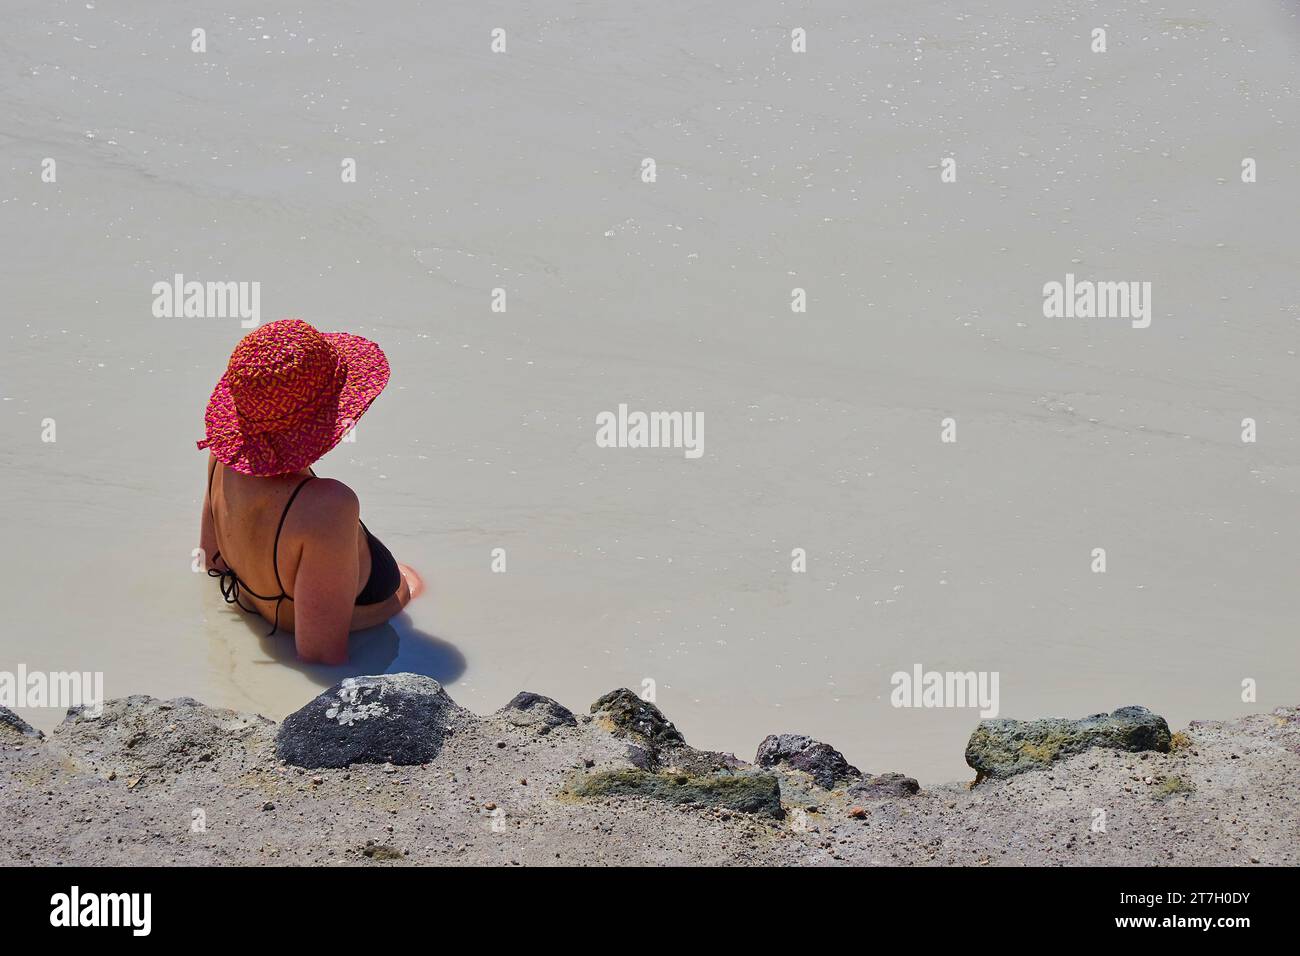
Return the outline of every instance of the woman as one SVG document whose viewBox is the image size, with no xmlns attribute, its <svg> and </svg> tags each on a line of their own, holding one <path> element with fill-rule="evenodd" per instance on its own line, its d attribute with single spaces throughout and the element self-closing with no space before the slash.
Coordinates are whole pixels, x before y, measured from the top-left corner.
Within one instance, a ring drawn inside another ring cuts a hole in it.
<svg viewBox="0 0 1300 956">
<path fill-rule="evenodd" d="M 207 437 L 197 445 L 210 450 L 200 538 L 210 576 L 218 577 L 224 599 L 266 619 L 273 629 L 293 632 L 298 657 L 306 663 L 346 663 L 348 632 L 381 624 L 406 607 L 419 580 L 410 569 L 398 565 L 387 548 L 360 523 L 358 496 L 340 481 L 316 476 L 309 466 L 336 445 L 388 383 L 390 365 L 377 344 L 347 333 L 322 333 L 299 319 L 285 319 L 265 325 L 240 340 L 205 412 Z"/>
</svg>

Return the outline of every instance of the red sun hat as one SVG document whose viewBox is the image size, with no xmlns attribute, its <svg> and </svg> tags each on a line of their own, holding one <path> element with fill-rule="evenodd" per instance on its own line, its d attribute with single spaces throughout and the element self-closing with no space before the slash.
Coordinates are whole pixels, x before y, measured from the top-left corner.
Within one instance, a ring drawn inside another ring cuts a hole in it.
<svg viewBox="0 0 1300 956">
<path fill-rule="evenodd" d="M 245 336 L 234 348 L 227 369 L 211 395 L 206 412 L 206 438 L 196 444 L 199 449 L 208 448 L 219 461 L 242 474 L 264 477 L 293 473 L 309 465 L 337 445 L 384 388 L 390 377 L 389 363 L 377 343 L 346 333 L 322 333 L 303 320 L 291 318 L 268 323 Z"/>
</svg>

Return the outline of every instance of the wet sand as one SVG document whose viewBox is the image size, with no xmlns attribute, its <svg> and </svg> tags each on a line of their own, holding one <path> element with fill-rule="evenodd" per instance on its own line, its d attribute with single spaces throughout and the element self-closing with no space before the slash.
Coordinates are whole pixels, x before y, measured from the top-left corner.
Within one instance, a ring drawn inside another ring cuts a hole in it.
<svg viewBox="0 0 1300 956">
<path fill-rule="evenodd" d="M 799 731 L 834 743 L 863 770 L 901 769 L 928 783 L 966 776 L 959 750 L 974 710 L 891 708 L 890 674 L 913 668 L 999 672 L 1002 717 L 1072 716 L 1141 702 L 1177 724 L 1263 712 L 1295 701 L 1300 433 L 1296 417 L 1300 292 L 1292 235 L 1300 201 L 1295 95 L 1300 33 L 1294 6 L 1256 0 L 1195 9 L 1160 3 L 858 4 L 836 1 L 808 11 L 764 1 L 726 12 L 675 1 L 596 13 L 584 5 L 430 11 L 414 3 L 281 14 L 238 0 L 214 14 L 182 5 L 12 2 L 0 14 L 0 271 L 8 298 L 0 360 L 0 461 L 6 509 L 0 669 L 103 670 L 108 697 L 141 692 L 284 717 L 344 672 L 296 667 L 286 643 L 222 604 L 213 581 L 191 571 L 203 487 L 202 408 L 241 330 L 237 318 L 155 319 L 151 289 L 157 280 L 260 281 L 263 321 L 291 315 L 377 339 L 393 360 L 393 380 L 357 431 L 316 468 L 358 490 L 365 522 L 428 587 L 395 628 L 357 638 L 352 673 L 413 670 L 439 677 L 462 705 L 487 713 L 527 685 L 573 702 L 652 679 L 659 703 L 698 747 L 739 751 L 772 731 Z M 705 454 L 596 447 L 596 415 L 619 407 L 704 412 Z M 1152 282 L 1154 320 L 1043 318 L 1042 286 L 1067 276 Z M 1089 51 L 1091 27 L 1105 24 L 1109 51 Z M 208 29 L 207 54 L 188 51 L 193 26 Z M 62 711 L 19 711 L 48 731 Z M 808 29 L 808 53 L 789 51 L 794 26 Z M 507 29 L 507 53 L 490 53 L 490 29 Z M 342 158 L 357 159 L 357 183 L 339 182 Z M 807 289 L 808 312 L 791 313 L 791 288 Z M 1239 181 L 1245 156 L 1258 160 L 1259 182 Z M 791 549 L 807 549 L 807 573 L 791 573 Z M 957 420 L 957 443 L 939 442 L 943 418 Z M 939 181 L 945 156 L 957 159 L 957 182 Z M 1244 417 L 1257 420 L 1258 442 L 1240 441 Z M 43 158 L 57 160 L 57 183 L 41 182 Z M 1107 549 L 1108 573 L 1090 571 L 1096 547 Z M 643 158 L 657 160 L 657 182 L 640 181 Z M 507 289 L 507 312 L 491 311 L 492 289 Z M 494 548 L 506 549 L 507 573 L 491 572 Z M 41 442 L 43 419 L 56 419 L 57 442 Z"/>
</svg>

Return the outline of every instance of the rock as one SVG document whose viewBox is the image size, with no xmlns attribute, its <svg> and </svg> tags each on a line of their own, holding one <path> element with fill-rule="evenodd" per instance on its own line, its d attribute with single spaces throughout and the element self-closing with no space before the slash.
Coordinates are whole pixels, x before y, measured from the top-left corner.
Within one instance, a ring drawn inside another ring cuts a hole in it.
<svg viewBox="0 0 1300 956">
<path fill-rule="evenodd" d="M 859 779 L 862 775 L 858 769 L 849 764 L 842 754 L 830 746 L 804 735 L 792 734 L 767 736 L 759 746 L 755 762 L 762 767 L 784 767 L 809 773 L 817 785 L 827 790 L 834 789 L 837 783 Z"/>
<path fill-rule="evenodd" d="M 0 730 L 7 730 L 31 738 L 39 740 L 44 738 L 44 734 L 31 726 L 6 707 L 0 706 Z"/>
<path fill-rule="evenodd" d="M 657 758 L 658 767 L 666 772 L 699 776 L 712 773 L 734 771 L 749 767 L 750 765 L 731 754 L 726 753 L 698 750 L 687 745 L 672 747 L 665 747 L 658 751 Z"/>
<path fill-rule="evenodd" d="M 629 745 L 626 752 L 626 758 L 633 768 L 653 772 L 660 768 L 657 752 L 645 747 Z"/>
<path fill-rule="evenodd" d="M 276 739 L 277 756 L 290 764 L 308 769 L 345 767 L 352 764 L 387 763 L 404 766 L 427 763 L 438 755 L 445 740 L 460 723 L 472 719 L 472 715 L 454 702 L 435 679 L 410 673 L 364 676 L 344 679 L 283 720 Z"/>
<path fill-rule="evenodd" d="M 914 779 L 899 773 L 888 773 L 866 777 L 850 786 L 848 793 L 851 798 L 867 799 L 910 798 L 920 791 L 919 783 Z"/>
<path fill-rule="evenodd" d="M 687 745 L 682 735 L 654 704 L 641 699 L 630 690 L 623 688 L 602 696 L 590 707 L 598 723 L 616 736 L 628 738 L 627 759 L 632 768 L 650 773 L 666 772 L 695 777 L 745 768 L 749 765 L 730 754 L 698 750 Z"/>
<path fill-rule="evenodd" d="M 1133 752 L 1149 751 L 1170 752 L 1171 736 L 1166 720 L 1143 707 L 1131 706 L 1118 709 L 1111 714 L 1097 714 L 1078 720 L 1051 718 L 1029 721 L 1006 719 L 983 720 L 970 737 L 965 754 L 967 764 L 977 771 L 977 782 L 987 777 L 1004 779 L 1026 771 L 1045 769 L 1054 761 L 1097 747 Z"/>
<path fill-rule="evenodd" d="M 680 805 L 686 804 L 725 809 L 777 818 L 785 816 L 781 807 L 779 780 L 774 774 L 759 772 L 719 773 L 702 776 L 651 772 L 635 769 L 623 769 L 597 772 L 580 777 L 569 786 L 573 796 L 584 798 L 620 797 L 639 797 Z"/>
<path fill-rule="evenodd" d="M 848 811 L 848 816 L 854 819 L 864 819 L 867 815 L 867 811 L 863 808 L 859 806 L 851 806 Z"/>
<path fill-rule="evenodd" d="M 106 701 L 96 713 L 74 707 L 50 736 L 80 764 L 101 775 L 112 771 L 127 779 L 159 771 L 165 776 L 201 764 L 209 771 L 226 760 L 245 754 L 260 753 L 272 742 L 276 725 L 271 721 L 258 715 L 211 707 L 186 697 L 165 701 L 146 695 L 136 695 Z"/>
<path fill-rule="evenodd" d="M 684 744 L 661 747 L 641 746 L 632 744 L 627 747 L 626 758 L 632 767 L 652 772 L 662 771 L 700 775 L 744 768 L 750 766 L 731 754 L 698 750 Z"/>
<path fill-rule="evenodd" d="M 604 695 L 591 705 L 590 712 L 604 721 L 612 732 L 619 736 L 634 735 L 643 739 L 653 748 L 685 744 L 684 737 L 654 704 L 643 700 L 630 690 L 622 688 Z"/>
<path fill-rule="evenodd" d="M 544 735 L 559 727 L 577 727 L 576 716 L 569 710 L 551 698 L 525 691 L 518 693 L 507 705 L 497 712 L 513 725 L 521 727 L 533 727 L 538 735 Z"/>
</svg>

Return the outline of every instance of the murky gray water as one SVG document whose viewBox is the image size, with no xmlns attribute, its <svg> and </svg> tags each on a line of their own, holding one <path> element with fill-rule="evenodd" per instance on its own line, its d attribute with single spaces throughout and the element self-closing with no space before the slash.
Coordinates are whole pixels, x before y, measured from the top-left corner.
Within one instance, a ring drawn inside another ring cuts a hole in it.
<svg viewBox="0 0 1300 956">
<path fill-rule="evenodd" d="M 891 708 L 891 673 L 924 669 L 998 672 L 1003 716 L 1077 715 L 1141 702 L 1176 721 L 1238 714 L 1300 700 L 1297 373 L 1300 303 L 1293 230 L 1300 208 L 1296 5 L 1283 3 L 818 3 L 547 5 L 336 4 L 285 15 L 239 0 L 216 12 L 185 4 L 13 1 L 0 12 L 0 266 L 6 301 L 0 368 L 0 463 L 5 497 L 0 668 L 103 670 L 107 695 L 187 696 L 282 718 L 338 674 L 296 667 L 285 643 L 221 604 L 214 582 L 191 571 L 203 484 L 202 410 L 241 328 L 235 318 L 154 318 L 152 284 L 172 279 L 261 282 L 262 320 L 291 315 L 379 340 L 393 361 L 393 381 L 357 433 L 317 466 L 358 490 L 366 523 L 431 585 L 395 630 L 357 639 L 357 669 L 432 672 L 469 708 L 491 711 L 525 687 L 580 708 L 611 687 L 654 681 L 659 703 L 693 743 L 749 756 L 766 733 L 797 730 L 834 743 L 864 770 L 904 770 L 928 782 L 967 775 L 961 755 L 974 710 Z M 597 448 L 595 416 L 618 408 L 703 412 L 706 452 Z M 1127 318 L 1043 318 L 1043 284 L 1076 278 L 1152 283 L 1152 324 L 1136 330 Z M 192 28 L 207 29 L 207 53 L 190 53 Z M 1094 26 L 1108 29 L 1106 53 L 1090 51 Z M 490 52 L 492 28 L 506 29 L 507 53 Z M 807 53 L 790 51 L 793 27 L 807 30 Z M 1258 182 L 1241 182 L 1243 158 L 1256 159 Z M 792 549 L 806 549 L 807 573 L 791 572 Z M 1106 549 L 1107 573 L 1092 573 L 1093 548 Z M 793 288 L 806 289 L 807 312 L 791 312 Z M 1256 420 L 1258 441 L 1242 443 L 1242 419 Z M 956 160 L 956 182 L 940 182 L 943 158 Z M 341 183 L 340 162 L 351 157 L 358 182 Z M 507 573 L 491 572 L 494 548 L 505 548 Z M 506 289 L 507 311 L 491 311 L 492 289 Z M 43 159 L 56 160 L 57 182 L 41 181 Z M 22 711 L 48 729 L 60 713 Z M 958 441 L 939 441 L 950 416 Z"/>
</svg>

